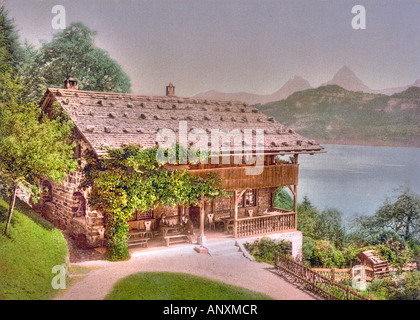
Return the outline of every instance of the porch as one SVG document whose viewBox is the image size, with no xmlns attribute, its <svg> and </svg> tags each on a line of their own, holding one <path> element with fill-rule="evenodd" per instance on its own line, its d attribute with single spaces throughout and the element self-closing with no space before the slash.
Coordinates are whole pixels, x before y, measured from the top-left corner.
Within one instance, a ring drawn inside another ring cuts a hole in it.
<svg viewBox="0 0 420 320">
<path fill-rule="evenodd" d="M 199 226 L 194 228 L 194 233 L 191 235 L 187 235 L 182 224 L 178 222 L 174 222 L 167 225 L 159 225 L 153 229 L 150 228 L 150 224 L 145 224 L 149 229 L 137 229 L 135 224 L 131 224 L 129 234 L 130 238 L 129 242 L 131 247 L 144 247 L 148 248 L 157 247 L 170 246 L 180 243 L 197 243 L 203 245 L 209 240 L 218 240 L 228 238 L 234 239 L 245 238 L 268 235 L 272 234 L 287 233 L 296 231 L 296 212 L 279 208 L 272 208 L 268 211 L 263 213 L 257 213 L 251 217 L 239 216 L 235 220 L 235 214 L 229 210 L 202 215 Z M 203 236 L 205 239 L 203 243 Z"/>
</svg>

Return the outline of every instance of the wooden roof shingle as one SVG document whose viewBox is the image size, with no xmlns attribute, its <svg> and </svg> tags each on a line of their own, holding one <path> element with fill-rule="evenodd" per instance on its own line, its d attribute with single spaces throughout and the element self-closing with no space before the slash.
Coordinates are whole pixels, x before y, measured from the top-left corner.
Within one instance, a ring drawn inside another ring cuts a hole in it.
<svg viewBox="0 0 420 320">
<path fill-rule="evenodd" d="M 188 133 L 192 129 L 201 129 L 209 133 L 215 129 L 231 131 L 235 129 L 241 133 L 252 130 L 254 137 L 252 143 L 243 143 L 242 149 L 251 149 L 256 152 L 279 154 L 286 153 L 317 153 L 324 152 L 324 148 L 314 141 L 301 136 L 292 130 L 277 122 L 274 118 L 266 116 L 253 107 L 238 101 L 221 101 L 171 96 L 149 96 L 117 93 L 97 92 L 49 88 L 45 94 L 41 103 L 42 108 L 47 109 L 54 101 L 58 101 L 61 106 L 75 124 L 80 133 L 84 136 L 98 155 L 104 154 L 104 146 L 117 148 L 123 145 L 135 143 L 147 148 L 157 145 L 156 139 L 158 130 L 163 129 L 170 129 L 178 135 L 180 121 L 186 121 Z M 264 130 L 264 149 L 257 148 L 255 134 L 257 129 Z M 208 134 L 209 146 L 211 142 L 210 134 Z"/>
</svg>

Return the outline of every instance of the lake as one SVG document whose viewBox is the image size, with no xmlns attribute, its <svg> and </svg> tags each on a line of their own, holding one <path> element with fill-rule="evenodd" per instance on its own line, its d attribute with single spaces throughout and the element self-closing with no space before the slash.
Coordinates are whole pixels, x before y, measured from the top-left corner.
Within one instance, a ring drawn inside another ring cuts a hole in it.
<svg viewBox="0 0 420 320">
<path fill-rule="evenodd" d="M 335 145 L 322 144 L 326 150 L 326 154 L 304 155 L 299 155 L 300 170 L 298 192 L 298 200 L 302 201 L 304 196 L 307 195 L 312 204 L 322 210 L 328 207 L 339 209 L 343 214 L 343 219 L 345 223 L 358 214 L 373 215 L 385 201 L 386 197 L 390 197 L 395 194 L 394 190 L 402 186 L 408 187 L 414 192 L 420 195 L 420 148 L 405 148 Z"/>
</svg>

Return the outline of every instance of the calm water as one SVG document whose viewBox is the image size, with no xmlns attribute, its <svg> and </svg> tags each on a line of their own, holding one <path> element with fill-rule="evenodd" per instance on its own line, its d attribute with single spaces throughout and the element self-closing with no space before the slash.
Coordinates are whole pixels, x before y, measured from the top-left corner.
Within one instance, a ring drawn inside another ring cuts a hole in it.
<svg viewBox="0 0 420 320">
<path fill-rule="evenodd" d="M 373 215 L 383 203 L 386 198 L 392 196 L 395 189 L 404 186 L 410 187 L 412 191 L 420 195 L 420 148 L 400 148 L 330 145 L 323 145 L 328 153 L 311 155 L 300 155 L 299 159 L 300 167 L 298 197 L 299 201 L 303 200 L 304 195 L 307 195 L 313 204 L 322 210 L 328 207 L 335 208 L 343 212 L 343 217 L 346 223 L 357 214 Z"/>
</svg>

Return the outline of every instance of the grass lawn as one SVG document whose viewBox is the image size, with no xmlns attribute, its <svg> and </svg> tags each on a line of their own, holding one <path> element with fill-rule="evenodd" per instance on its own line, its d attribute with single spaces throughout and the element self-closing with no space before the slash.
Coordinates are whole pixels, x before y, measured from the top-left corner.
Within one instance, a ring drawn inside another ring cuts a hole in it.
<svg viewBox="0 0 420 320">
<path fill-rule="evenodd" d="M 201 277 L 182 273 L 158 272 L 147 272 L 134 274 L 119 280 L 105 299 L 108 300 L 269 300 L 273 298 L 266 295 L 243 288 L 231 285 Z"/>
<path fill-rule="evenodd" d="M 0 300 L 40 300 L 52 298 L 58 291 L 52 288 L 51 281 L 56 274 L 51 273 L 53 266 L 65 263 L 68 252 L 67 244 L 61 232 L 48 222 L 32 210 L 29 206 L 17 199 L 7 237 L 3 235 L 8 213 L 8 204 L 4 200 L 0 198 Z"/>
</svg>

